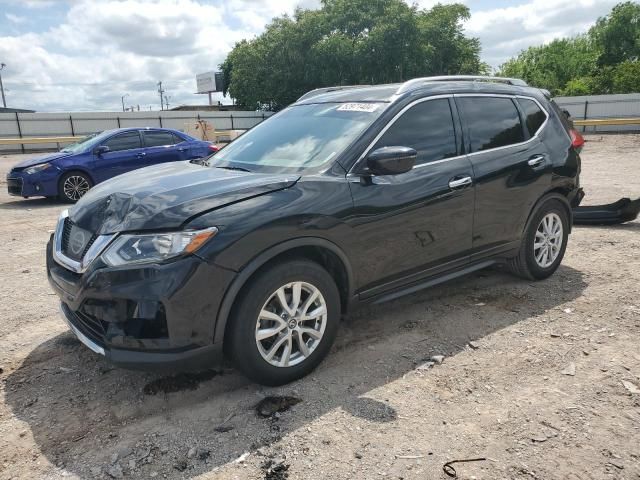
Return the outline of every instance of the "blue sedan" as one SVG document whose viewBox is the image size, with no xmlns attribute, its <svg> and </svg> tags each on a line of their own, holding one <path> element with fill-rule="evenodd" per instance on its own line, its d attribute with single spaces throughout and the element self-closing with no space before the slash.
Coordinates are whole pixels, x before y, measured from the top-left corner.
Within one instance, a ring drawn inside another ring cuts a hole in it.
<svg viewBox="0 0 640 480">
<path fill-rule="evenodd" d="M 85 138 L 79 142 L 68 146 L 58 152 L 23 161 L 14 167 L 7 176 L 8 194 L 26 198 L 34 196 L 57 197 L 68 202 L 75 202 L 87 192 L 93 185 L 132 170 L 160 163 L 201 158 L 214 153 L 218 149 L 212 143 L 198 140 L 176 130 L 155 128 L 126 128 L 106 131 Z"/>
</svg>

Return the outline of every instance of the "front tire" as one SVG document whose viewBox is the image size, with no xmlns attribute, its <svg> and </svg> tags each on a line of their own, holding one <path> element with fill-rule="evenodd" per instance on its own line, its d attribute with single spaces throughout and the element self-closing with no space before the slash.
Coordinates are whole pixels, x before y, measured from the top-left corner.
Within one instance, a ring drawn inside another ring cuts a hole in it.
<svg viewBox="0 0 640 480">
<path fill-rule="evenodd" d="M 87 175 L 81 172 L 69 172 L 62 176 L 59 183 L 59 199 L 68 203 L 76 203 L 93 185 L 93 183 Z"/>
<path fill-rule="evenodd" d="M 524 235 L 518 255 L 509 261 L 509 266 L 513 273 L 524 278 L 534 280 L 541 280 L 549 277 L 557 270 L 565 254 L 570 226 L 570 219 L 565 205 L 559 200 L 555 198 L 550 198 L 538 209 L 529 223 Z"/>
<path fill-rule="evenodd" d="M 328 272 L 315 262 L 304 260 L 295 260 L 277 264 L 257 274 L 246 286 L 236 301 L 230 320 L 226 349 L 238 369 L 248 377 L 259 383 L 272 386 L 285 384 L 307 375 L 322 361 L 329 351 L 336 335 L 340 316 L 340 297 L 336 284 Z"/>
</svg>

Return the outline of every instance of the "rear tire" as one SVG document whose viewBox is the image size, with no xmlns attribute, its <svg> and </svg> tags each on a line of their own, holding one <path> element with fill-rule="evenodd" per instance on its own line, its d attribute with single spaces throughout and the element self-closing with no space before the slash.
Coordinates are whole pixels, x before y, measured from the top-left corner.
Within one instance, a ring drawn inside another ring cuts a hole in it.
<svg viewBox="0 0 640 480">
<path fill-rule="evenodd" d="M 248 282 L 237 299 L 231 316 L 225 346 L 236 367 L 248 377 L 259 383 L 272 386 L 285 384 L 307 375 L 322 361 L 329 351 L 337 333 L 340 316 L 340 296 L 335 282 L 326 270 L 314 262 L 303 260 L 294 260 L 274 265 L 259 273 Z"/>
<path fill-rule="evenodd" d="M 541 280 L 547 278 L 557 270 L 565 254 L 570 226 L 569 221 L 569 215 L 564 204 L 558 199 L 550 198 L 538 209 L 530 221 L 524 234 L 519 252 L 517 256 L 509 260 L 508 267 L 515 275 L 532 280 Z"/>
<path fill-rule="evenodd" d="M 76 203 L 93 185 L 93 183 L 89 177 L 84 173 L 75 171 L 64 174 L 60 180 L 58 191 L 59 193 L 58 197 L 63 201 L 69 203 Z"/>
</svg>

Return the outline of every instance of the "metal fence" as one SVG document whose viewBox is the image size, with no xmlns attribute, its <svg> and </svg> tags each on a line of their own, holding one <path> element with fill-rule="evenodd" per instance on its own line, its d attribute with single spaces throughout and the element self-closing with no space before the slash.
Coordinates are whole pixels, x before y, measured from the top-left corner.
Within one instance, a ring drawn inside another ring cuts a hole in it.
<svg viewBox="0 0 640 480">
<path fill-rule="evenodd" d="M 115 128 L 138 127 L 164 127 L 184 131 L 186 123 L 194 123 L 199 120 L 205 120 L 211 123 L 216 130 L 249 129 L 262 121 L 269 116 L 271 112 L 234 111 L 222 112 L 200 111 L 163 111 L 159 112 L 124 112 L 120 113 L 102 112 L 48 113 L 0 113 L 0 138 L 46 137 L 51 136 L 79 136 Z M 55 142 L 50 144 L 23 145 L 19 148 L 24 152 L 57 149 Z M 16 146 L 0 145 L 0 151 L 16 150 Z"/>
<path fill-rule="evenodd" d="M 559 97 L 553 98 L 561 108 L 568 110 L 572 117 L 577 120 L 590 119 L 633 118 L 640 118 L 640 94 L 617 94 L 613 95 L 600 95 L 568 97 Z M 631 132 L 640 130 L 639 125 L 607 125 L 601 126 L 578 127 L 584 132 L 590 133 L 597 132 L 603 133 L 608 132 Z"/>
</svg>

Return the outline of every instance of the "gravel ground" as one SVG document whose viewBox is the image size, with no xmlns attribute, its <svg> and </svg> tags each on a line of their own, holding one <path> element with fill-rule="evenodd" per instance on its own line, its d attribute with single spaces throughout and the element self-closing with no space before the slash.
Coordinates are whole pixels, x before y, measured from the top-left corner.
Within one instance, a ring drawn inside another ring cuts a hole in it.
<svg viewBox="0 0 640 480">
<path fill-rule="evenodd" d="M 79 343 L 58 318 L 57 301 L 45 281 L 44 246 L 63 205 L 46 200 L 13 198 L 6 195 L 5 172 L 25 156 L 0 156 L 0 356 L 0 478 L 129 478 L 316 479 L 363 478 L 447 479 L 442 465 L 450 460 L 482 458 L 486 460 L 454 464 L 460 479 L 640 479 L 640 222 L 613 227 L 575 227 L 563 265 L 551 279 L 536 283 L 523 281 L 492 269 L 389 303 L 359 311 L 342 325 L 338 340 L 329 358 L 309 377 L 281 388 L 266 388 L 251 383 L 232 370 L 174 377 L 115 369 Z M 584 204 L 611 202 L 622 196 L 640 196 L 640 135 L 591 136 L 583 155 Z M 268 396 L 288 396 L 294 398 L 269 402 Z M 266 398 L 260 409 L 267 417 L 256 414 L 256 404 Z M 442 363 L 428 363 L 433 356 L 444 356 Z"/>
</svg>

